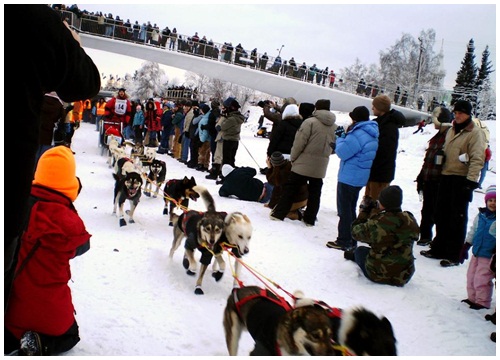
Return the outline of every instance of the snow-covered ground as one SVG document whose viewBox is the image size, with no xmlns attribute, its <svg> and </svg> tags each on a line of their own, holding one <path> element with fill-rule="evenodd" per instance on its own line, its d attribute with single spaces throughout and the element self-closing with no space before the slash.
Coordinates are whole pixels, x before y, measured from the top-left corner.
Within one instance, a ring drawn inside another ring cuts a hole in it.
<svg viewBox="0 0 500 360">
<path fill-rule="evenodd" d="M 233 282 L 229 265 L 222 280 L 217 282 L 207 273 L 203 285 L 205 296 L 194 295 L 195 278 L 186 275 L 182 263 L 183 248 L 179 248 L 170 262 L 168 255 L 172 240 L 172 229 L 163 213 L 163 198 L 142 197 L 135 214 L 136 223 L 120 227 L 116 216 L 112 216 L 114 180 L 105 156 L 101 156 L 95 125 L 83 123 L 72 140 L 77 162 L 77 173 L 84 187 L 75 205 L 92 236 L 90 251 L 72 261 L 72 292 L 82 341 L 67 355 L 198 356 L 227 356 L 221 317 Z M 240 279 L 244 284 L 264 286 L 260 279 L 269 279 L 291 293 L 300 288 L 307 296 L 325 301 L 332 306 L 344 308 L 361 305 L 391 321 L 397 340 L 398 354 L 404 356 L 445 355 L 496 356 L 496 345 L 488 338 L 496 327 L 483 318 L 494 311 L 496 296 L 490 310 L 472 310 L 459 300 L 466 298 L 466 273 L 468 262 L 457 267 L 441 268 L 438 261 L 421 256 L 419 252 L 426 247 L 415 246 L 416 272 L 409 284 L 402 288 L 372 283 L 364 277 L 355 263 L 345 260 L 341 251 L 326 248 L 325 242 L 336 239 L 338 218 L 336 214 L 336 188 L 339 159 L 333 154 L 324 183 L 318 221 L 314 228 L 297 221 L 274 222 L 269 219 L 269 210 L 261 204 L 220 197 L 214 181 L 205 179 L 206 174 L 190 169 L 166 155 L 157 155 L 167 163 L 167 179 L 195 176 L 198 183 L 207 187 L 215 199 L 218 211 L 243 211 L 251 218 L 254 230 L 250 252 L 243 260 L 258 273 L 259 278 L 244 268 Z M 428 139 L 436 133 L 432 126 L 426 126 L 423 133 L 413 135 L 414 128 L 401 129 L 395 183 L 404 190 L 403 208 L 412 212 L 420 220 L 420 204 L 414 180 L 420 170 Z M 262 110 L 252 106 L 250 120 L 243 125 L 241 142 L 237 155 L 237 166 L 264 167 L 268 139 L 254 137 Z M 490 165 L 496 172 L 496 122 L 486 122 L 490 130 L 493 155 Z M 484 206 L 484 194 L 475 193 L 469 212 L 470 223 L 480 206 Z M 240 344 L 239 355 L 247 355 L 254 345 L 251 337 L 245 333 Z M 496 183 L 496 174 L 489 170 L 483 187 Z M 344 113 L 337 113 L 337 124 L 347 124 L 350 118 Z M 205 210 L 202 201 L 190 204 L 191 209 Z"/>
</svg>

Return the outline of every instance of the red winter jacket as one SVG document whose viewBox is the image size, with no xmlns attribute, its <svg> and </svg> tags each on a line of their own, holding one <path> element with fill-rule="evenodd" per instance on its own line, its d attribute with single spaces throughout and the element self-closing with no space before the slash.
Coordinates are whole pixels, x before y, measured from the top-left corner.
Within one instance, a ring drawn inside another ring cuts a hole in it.
<svg viewBox="0 0 500 360">
<path fill-rule="evenodd" d="M 21 244 L 16 272 L 22 265 L 33 246 L 39 241 L 39 246 L 25 263 L 24 267 L 14 279 L 11 295 L 5 317 L 5 327 L 19 339 L 28 329 L 44 334 L 56 336 L 63 334 L 70 328 L 75 321 L 71 292 L 68 282 L 71 278 L 69 260 L 75 257 L 88 243 L 91 236 L 87 231 L 83 222 L 79 216 L 70 199 L 59 193 L 44 187 L 33 185 L 31 194 L 39 199 L 33 206 L 30 216 L 29 224 L 21 240 Z"/>
</svg>

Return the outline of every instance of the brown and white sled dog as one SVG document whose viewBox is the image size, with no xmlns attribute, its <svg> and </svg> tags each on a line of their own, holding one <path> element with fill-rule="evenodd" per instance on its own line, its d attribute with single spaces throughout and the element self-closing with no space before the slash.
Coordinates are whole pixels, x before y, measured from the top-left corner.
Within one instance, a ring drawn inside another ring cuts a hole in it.
<svg viewBox="0 0 500 360">
<path fill-rule="evenodd" d="M 326 356 L 335 354 L 332 339 L 333 334 L 328 315 L 324 309 L 314 306 L 306 306 L 293 308 L 284 299 L 280 298 L 270 291 L 256 286 L 247 286 L 240 288 L 234 288 L 228 298 L 223 317 L 223 323 L 227 348 L 230 355 L 236 356 L 242 331 L 247 330 L 256 343 L 251 355 L 264 356 L 281 355 L 285 356 L 296 355 L 305 355 Z"/>
<path fill-rule="evenodd" d="M 240 212 L 233 212 L 226 215 L 224 223 L 224 238 L 221 238 L 221 242 L 225 241 L 229 244 L 231 253 L 237 258 L 234 262 L 234 279 L 233 286 L 238 286 L 238 282 L 241 266 L 240 262 L 238 261 L 242 256 L 248 254 L 250 249 L 249 246 L 253 231 L 253 226 L 248 216 Z M 218 268 L 220 261 L 215 261 L 212 267 L 213 273 L 221 272 L 223 273 L 225 269 Z M 221 256 L 224 253 L 220 252 L 215 257 Z"/>
<path fill-rule="evenodd" d="M 169 255 L 171 260 L 175 252 L 185 238 L 183 265 L 188 275 L 192 276 L 196 275 L 197 269 L 197 263 L 194 257 L 195 250 L 198 249 L 202 254 L 200 259 L 201 265 L 195 289 L 195 294 L 203 295 L 204 293 L 201 287 L 204 275 L 208 266 L 210 265 L 214 252 L 217 251 L 216 246 L 224 231 L 226 212 L 216 212 L 213 198 L 206 188 L 200 186 L 196 186 L 192 189 L 199 194 L 206 204 L 207 211 L 203 212 L 192 210 L 185 212 L 179 216 L 173 214 L 173 240 Z M 224 261 L 221 256 L 215 257 L 219 263 L 219 268 L 224 269 L 225 265 Z M 217 282 L 221 279 L 223 272 L 212 275 Z"/>
<path fill-rule="evenodd" d="M 157 197 L 161 187 L 165 181 L 166 178 L 167 168 L 165 161 L 157 159 L 155 158 L 149 166 L 149 171 L 147 175 L 146 183 L 143 192 L 145 196 L 150 196 L 153 191 L 153 198 Z M 153 184 L 155 186 L 154 193 L 153 190 Z"/>
<path fill-rule="evenodd" d="M 295 307 L 268 290 L 255 286 L 248 286 L 234 289 L 228 298 L 223 317 L 223 322 L 227 348 L 230 355 L 237 355 L 239 339 L 243 330 L 248 330 L 255 342 L 255 347 L 251 354 L 259 356 L 282 355 L 349 355 L 392 356 L 397 355 L 396 342 L 391 323 L 386 317 L 379 318 L 372 312 L 362 307 L 356 307 L 345 310 L 330 307 L 325 302 L 302 298 L 296 299 Z M 295 296 L 300 296 L 298 291 Z"/>
</svg>

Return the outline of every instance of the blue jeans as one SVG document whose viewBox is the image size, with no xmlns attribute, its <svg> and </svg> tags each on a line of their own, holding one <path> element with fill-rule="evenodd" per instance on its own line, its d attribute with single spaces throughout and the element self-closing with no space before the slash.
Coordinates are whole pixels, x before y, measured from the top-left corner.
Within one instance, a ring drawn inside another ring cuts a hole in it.
<svg viewBox="0 0 500 360">
<path fill-rule="evenodd" d="M 351 224 L 356 218 L 356 210 L 359 194 L 362 187 L 351 186 L 344 183 L 338 182 L 337 185 L 337 213 L 339 217 L 338 230 L 337 242 L 341 245 L 347 248 L 356 246 L 356 242 L 351 235 Z"/>
<path fill-rule="evenodd" d="M 189 151 L 190 147 L 190 139 L 183 135 L 182 143 L 182 147 L 181 158 L 182 160 L 187 162 L 188 160 Z"/>
</svg>

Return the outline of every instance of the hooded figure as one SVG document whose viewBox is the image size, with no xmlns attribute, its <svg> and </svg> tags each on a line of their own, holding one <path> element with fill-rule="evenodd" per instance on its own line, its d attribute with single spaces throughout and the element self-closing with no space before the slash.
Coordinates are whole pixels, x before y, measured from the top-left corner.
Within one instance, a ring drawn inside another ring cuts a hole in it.
<svg viewBox="0 0 500 360">
<path fill-rule="evenodd" d="M 30 199 L 31 211 L 21 243 L 17 268 L 10 299 L 5 314 L 5 351 L 11 352 L 18 348 L 20 343 L 36 344 L 23 352 L 27 355 L 51 355 L 67 351 L 80 341 L 69 283 L 71 276 L 69 260 L 87 251 L 90 246 L 89 240 L 91 235 L 87 231 L 73 204 L 81 188 L 79 180 L 76 176 L 76 166 L 74 156 L 71 150 L 64 146 L 57 146 L 48 150 L 40 157 L 34 177 Z"/>
<path fill-rule="evenodd" d="M 296 133 L 302 123 L 303 119 L 299 112 L 299 107 L 295 104 L 289 104 L 284 110 L 282 114 L 282 120 L 278 122 L 274 127 L 273 125 L 272 136 L 267 151 L 267 155 L 270 156 L 273 152 L 278 151 L 284 154 L 290 154 Z"/>
</svg>

